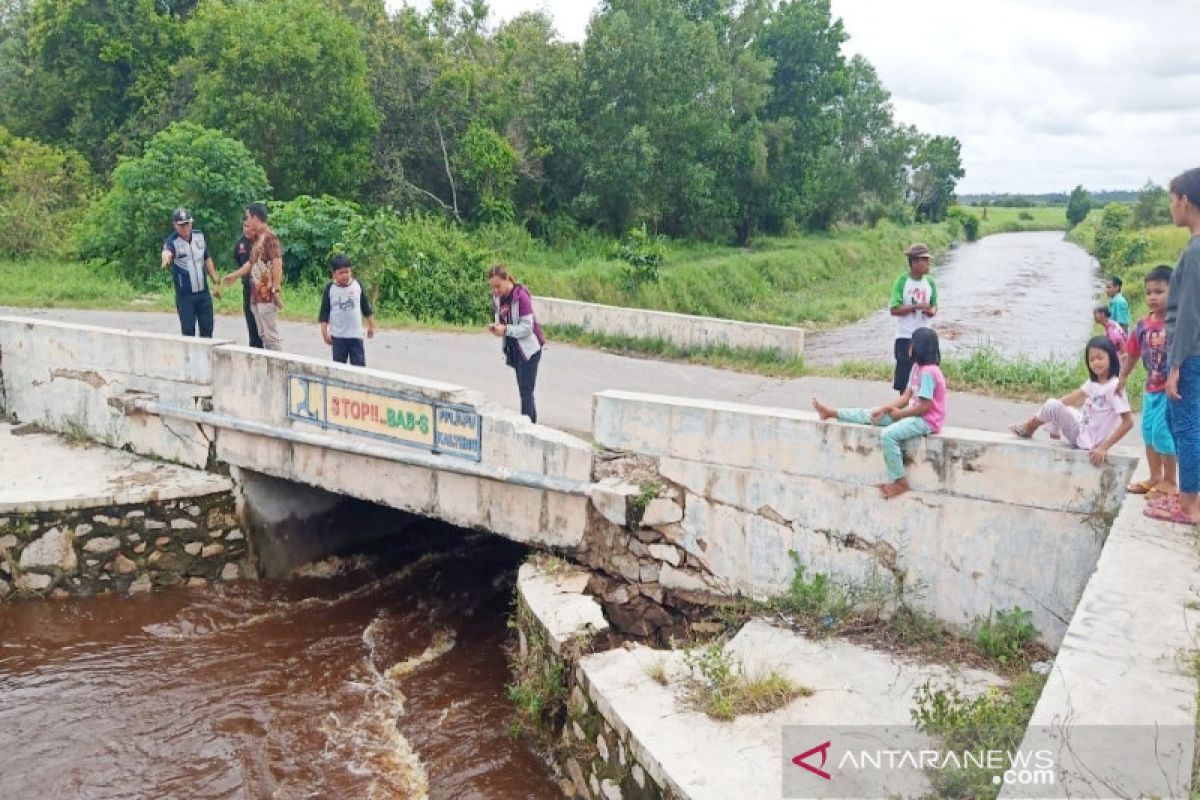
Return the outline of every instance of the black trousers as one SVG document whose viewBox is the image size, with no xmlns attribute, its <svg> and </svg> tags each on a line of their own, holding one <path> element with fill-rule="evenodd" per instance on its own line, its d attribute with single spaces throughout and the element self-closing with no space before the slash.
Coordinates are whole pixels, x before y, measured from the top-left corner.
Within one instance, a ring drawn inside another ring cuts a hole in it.
<svg viewBox="0 0 1200 800">
<path fill-rule="evenodd" d="M 182 335 L 187 336 L 195 336 L 198 327 L 200 337 L 211 338 L 213 334 L 214 322 L 214 316 L 212 299 L 209 291 L 206 289 L 200 292 L 176 292 L 176 304 Z"/>
<path fill-rule="evenodd" d="M 366 367 L 364 341 L 360 338 L 344 338 L 332 337 L 332 357 L 335 363 L 348 363 L 355 366 Z"/>
<path fill-rule="evenodd" d="M 263 343 L 258 331 L 257 324 L 251 306 L 251 296 L 252 292 L 248 277 L 243 280 L 243 308 L 249 339 L 249 346 L 253 348 L 263 348 Z"/>
<path fill-rule="evenodd" d="M 911 338 L 895 339 L 894 348 L 894 355 L 896 362 L 893 383 L 893 388 L 898 392 L 903 393 L 907 388 L 912 364 L 910 354 Z"/>
<path fill-rule="evenodd" d="M 515 355 L 514 364 L 521 403 L 521 414 L 527 416 L 532 422 L 537 423 L 537 415 L 534 397 L 534 393 L 538 369 L 542 353 L 540 350 L 528 359 L 521 358 L 519 354 Z"/>
</svg>

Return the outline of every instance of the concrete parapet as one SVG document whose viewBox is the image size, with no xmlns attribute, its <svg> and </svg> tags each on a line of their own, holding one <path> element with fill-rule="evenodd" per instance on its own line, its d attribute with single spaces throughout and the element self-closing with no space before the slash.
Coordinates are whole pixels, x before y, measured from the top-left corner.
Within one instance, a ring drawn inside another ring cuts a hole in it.
<svg viewBox="0 0 1200 800">
<path fill-rule="evenodd" d="M 211 433 L 196 425 L 152 417 L 129 417 L 123 412 L 123 402 L 132 397 L 147 397 L 186 408 L 202 408 L 211 398 L 210 352 L 221 342 L 189 337 L 123 331 L 15 317 L 0 317 L 0 403 L 6 416 L 52 430 L 79 435 L 117 447 L 126 447 L 138 453 L 201 468 L 208 463 Z"/>
<path fill-rule="evenodd" d="M 684 348 L 725 347 L 738 350 L 777 351 L 781 356 L 798 358 L 803 355 L 805 331 L 801 328 L 739 321 L 641 309 L 609 306 L 562 299 L 538 297 L 535 301 L 535 308 L 540 324 L 576 327 L 588 332 L 644 339 L 660 340 Z"/>
<path fill-rule="evenodd" d="M 218 457 L 229 464 L 473 528 L 485 528 L 516 540 L 569 549 L 581 542 L 587 522 L 587 497 L 453 472 L 458 458 L 496 467 L 500 475 L 518 473 L 586 484 L 590 481 L 592 450 L 587 443 L 500 409 L 476 393 L 456 386 L 368 369 L 353 368 L 308 358 L 241 347 L 221 347 L 213 353 L 214 413 L 283 430 L 315 434 L 330 442 L 372 442 L 399 454 L 419 450 L 420 415 L 437 415 L 439 409 L 450 408 L 471 431 L 459 441 L 461 453 L 439 455 L 443 470 L 235 430 L 223 428 L 218 438 Z M 334 389 L 357 404 L 355 421 L 339 426 L 333 403 Z M 297 386 L 307 385 L 314 418 L 298 413 Z M 388 429 L 411 428 L 413 447 L 387 436 Z M 399 422 L 392 411 L 415 408 L 415 416 Z"/>
<path fill-rule="evenodd" d="M 683 521 L 666 527 L 675 543 L 734 591 L 757 597 L 777 596 L 787 590 L 794 570 L 789 551 L 809 570 L 852 582 L 879 581 L 910 603 L 961 629 L 992 612 L 1018 606 L 1030 610 L 1044 643 L 1056 647 L 1101 552 L 1110 514 L 1118 507 L 1137 459 L 1132 452 L 1113 450 L 1105 467 L 1095 468 L 1083 452 L 980 432 L 951 429 L 907 446 L 907 469 L 913 493 L 887 502 L 873 486 L 883 478 L 878 429 L 822 422 L 808 412 L 621 392 L 605 392 L 595 395 L 595 435 L 600 446 L 657 458 L 659 474 L 682 492 Z"/>
</svg>

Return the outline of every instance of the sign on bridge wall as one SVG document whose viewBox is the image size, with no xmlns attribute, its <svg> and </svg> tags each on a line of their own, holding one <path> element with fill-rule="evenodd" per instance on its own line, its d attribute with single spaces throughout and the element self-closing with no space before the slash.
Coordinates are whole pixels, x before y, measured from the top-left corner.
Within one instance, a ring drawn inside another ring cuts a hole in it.
<svg viewBox="0 0 1200 800">
<path fill-rule="evenodd" d="M 288 374 L 288 417 L 294 420 L 429 450 L 434 453 L 449 455 L 479 461 L 481 457 L 481 417 L 472 407 L 431 400 L 417 396 L 354 385 L 336 380 L 297 374 Z"/>
</svg>

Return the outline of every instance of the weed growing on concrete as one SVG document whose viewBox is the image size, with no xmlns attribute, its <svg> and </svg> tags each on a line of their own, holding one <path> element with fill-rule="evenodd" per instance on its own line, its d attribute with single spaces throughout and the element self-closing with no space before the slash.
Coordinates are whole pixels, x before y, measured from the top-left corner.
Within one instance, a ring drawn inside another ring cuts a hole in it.
<svg viewBox="0 0 1200 800">
<path fill-rule="evenodd" d="M 975 633 L 975 640 L 982 654 L 1003 666 L 1025 661 L 1025 646 L 1035 638 L 1037 631 L 1032 622 L 1032 613 L 1015 606 L 1012 610 L 996 612 L 980 624 Z"/>
<path fill-rule="evenodd" d="M 551 732 L 557 729 L 563 717 L 568 686 L 568 661 L 555 655 L 540 626 L 523 604 L 518 603 L 516 615 L 510 619 L 509 626 L 517 629 L 522 639 L 521 644 L 509 652 L 510 670 L 515 679 L 505 687 L 506 698 L 513 704 L 516 713 L 508 728 L 514 738 L 528 731 L 549 738 Z"/>
<path fill-rule="evenodd" d="M 786 677 L 773 670 L 763 675 L 748 677 L 732 655 L 724 650 L 722 641 L 718 640 L 700 649 L 685 651 L 684 660 L 693 674 L 699 673 L 700 679 L 694 677 L 689 680 L 687 692 L 690 703 L 714 719 L 730 721 L 740 715 L 765 713 L 785 706 L 797 697 L 808 697 L 813 693 L 810 688 L 797 685 Z"/>
<path fill-rule="evenodd" d="M 913 722 L 919 731 L 938 738 L 946 751 L 957 752 L 1015 751 L 1020 744 L 1046 680 L 1044 676 L 1031 672 L 1018 675 L 1007 688 L 991 687 L 981 696 L 969 699 L 953 687 L 935 689 L 930 681 L 917 689 L 911 714 Z M 932 769 L 928 773 L 934 790 L 932 796 L 952 798 L 995 798 L 1000 787 L 992 782 L 996 771 L 976 767 L 966 761 L 961 768 Z"/>
<path fill-rule="evenodd" d="M 663 686 L 668 686 L 668 680 L 665 661 L 661 656 L 645 667 L 645 674 L 657 683 Z"/>
<path fill-rule="evenodd" d="M 69 418 L 64 420 L 65 428 L 64 435 L 69 443 L 73 446 L 78 447 L 82 447 L 91 444 L 93 440 L 91 435 L 84 424 L 76 418 Z"/>
<path fill-rule="evenodd" d="M 640 484 L 640 493 L 630 501 L 631 514 L 632 518 L 631 523 L 636 525 L 641 521 L 650 502 L 661 495 L 665 487 L 659 481 L 646 481 Z"/>
<path fill-rule="evenodd" d="M 797 623 L 814 636 L 842 632 L 848 628 L 877 623 L 886 609 L 890 593 L 883 580 L 871 580 L 858 583 L 836 582 L 823 573 L 809 573 L 794 550 L 788 552 L 795 569 L 787 594 L 775 603 L 777 610 L 798 617 Z"/>
</svg>

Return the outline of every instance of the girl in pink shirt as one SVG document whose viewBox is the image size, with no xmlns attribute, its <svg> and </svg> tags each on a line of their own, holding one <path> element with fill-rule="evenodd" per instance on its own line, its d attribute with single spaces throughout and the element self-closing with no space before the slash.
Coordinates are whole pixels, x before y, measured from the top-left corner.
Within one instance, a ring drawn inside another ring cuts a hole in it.
<svg viewBox="0 0 1200 800">
<path fill-rule="evenodd" d="M 1044 424 L 1052 439 L 1065 438 L 1072 447 L 1088 450 L 1093 464 L 1099 466 L 1104 463 L 1107 453 L 1132 427 L 1132 416 L 1127 397 L 1119 388 L 1120 360 L 1114 344 L 1106 336 L 1098 336 L 1088 342 L 1085 353 L 1090 379 L 1078 389 L 1060 399 L 1048 399 L 1035 416 L 1024 422 L 1010 426 L 1010 431 L 1023 438 L 1029 438 Z"/>
<path fill-rule="evenodd" d="M 813 397 L 812 403 L 821 420 L 836 419 L 843 422 L 884 427 L 880 440 L 884 458 L 887 481 L 878 487 L 886 500 L 909 491 L 903 465 L 902 444 L 909 439 L 940 432 L 945 417 L 947 392 L 945 380 L 940 369 L 940 348 L 937 334 L 931 328 L 919 328 L 913 332 L 910 347 L 912 366 L 908 379 L 907 388 L 896 400 L 872 409 L 837 409 L 824 405 Z"/>
</svg>

